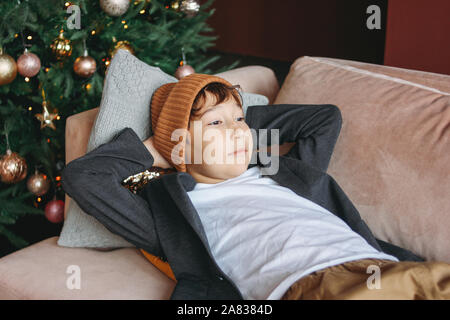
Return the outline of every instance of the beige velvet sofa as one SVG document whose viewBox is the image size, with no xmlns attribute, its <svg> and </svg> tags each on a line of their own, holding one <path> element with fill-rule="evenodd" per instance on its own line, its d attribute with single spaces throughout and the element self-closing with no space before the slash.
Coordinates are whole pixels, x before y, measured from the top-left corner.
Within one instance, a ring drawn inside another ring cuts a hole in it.
<svg viewBox="0 0 450 320">
<path fill-rule="evenodd" d="M 450 205 L 447 199 L 450 192 L 448 181 L 450 133 L 450 76 L 441 75 L 334 59 L 301 57 L 293 63 L 281 90 L 273 71 L 260 65 L 235 69 L 219 75 L 234 83 L 239 83 L 244 91 L 267 95 L 270 104 L 293 103 L 332 103 L 339 107 L 343 115 L 343 126 L 328 171 L 346 192 L 377 237 L 408 249 L 428 260 L 450 261 L 447 254 L 450 225 Z M 0 259 L 0 299 L 169 299 L 175 283 L 152 265 L 137 248 L 126 248 L 109 251 L 81 248 L 65 248 L 57 245 L 57 237 L 51 237 Z M 66 128 L 66 162 L 85 154 L 89 136 L 98 108 L 68 117 Z M 69 289 L 70 269 L 72 265 L 80 266 L 81 289 Z M 419 188 L 421 182 L 427 188 L 425 204 L 421 196 L 424 191 Z M 292 144 L 287 143 L 279 150 L 282 155 L 288 151 Z M 419 146 L 425 150 L 418 153 Z M 66 197 L 66 208 L 70 199 Z M 415 205 L 411 211 L 410 203 Z"/>
</svg>

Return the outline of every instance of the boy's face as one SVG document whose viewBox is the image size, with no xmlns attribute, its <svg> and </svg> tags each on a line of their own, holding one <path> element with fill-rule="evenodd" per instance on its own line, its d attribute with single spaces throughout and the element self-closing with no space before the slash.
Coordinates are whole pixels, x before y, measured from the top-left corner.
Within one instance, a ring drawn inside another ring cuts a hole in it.
<svg viewBox="0 0 450 320">
<path fill-rule="evenodd" d="M 253 147 L 253 141 L 251 131 L 244 119 L 244 114 L 242 109 L 234 99 L 229 99 L 217 105 L 213 105 L 215 101 L 213 96 L 208 92 L 206 92 L 205 104 L 200 111 L 200 115 L 195 120 L 191 118 L 190 123 L 189 134 L 186 140 L 186 170 L 194 177 L 197 182 L 206 183 L 218 183 L 237 176 L 246 171 L 251 159 Z"/>
</svg>

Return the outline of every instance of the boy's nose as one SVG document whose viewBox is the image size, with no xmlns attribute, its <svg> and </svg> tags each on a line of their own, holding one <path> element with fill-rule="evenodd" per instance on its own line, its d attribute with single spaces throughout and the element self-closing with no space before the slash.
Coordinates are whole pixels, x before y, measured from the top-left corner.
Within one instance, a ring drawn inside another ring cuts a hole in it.
<svg viewBox="0 0 450 320">
<path fill-rule="evenodd" d="M 231 137 L 237 138 L 243 136 L 245 132 L 244 131 L 238 124 L 233 124 L 231 129 L 232 129 Z"/>
</svg>

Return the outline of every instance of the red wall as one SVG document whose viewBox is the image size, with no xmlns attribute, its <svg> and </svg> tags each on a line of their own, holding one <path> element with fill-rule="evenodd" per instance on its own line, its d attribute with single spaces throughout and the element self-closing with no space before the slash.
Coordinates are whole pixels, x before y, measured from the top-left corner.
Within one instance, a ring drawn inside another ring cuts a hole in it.
<svg viewBox="0 0 450 320">
<path fill-rule="evenodd" d="M 450 0 L 410 0 L 406 1 L 398 0 L 390 0 L 388 3 L 386 41 L 384 63 L 386 65 L 419 70 L 446 74 L 450 74 Z"/>
</svg>

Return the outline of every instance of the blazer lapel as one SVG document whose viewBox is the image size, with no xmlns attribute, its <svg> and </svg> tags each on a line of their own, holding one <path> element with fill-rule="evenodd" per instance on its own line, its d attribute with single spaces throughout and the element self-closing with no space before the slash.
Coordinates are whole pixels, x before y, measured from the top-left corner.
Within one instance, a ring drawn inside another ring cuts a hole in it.
<svg viewBox="0 0 450 320">
<path fill-rule="evenodd" d="M 190 199 L 187 192 L 193 190 L 197 182 L 195 180 L 190 174 L 182 172 L 177 172 L 163 177 L 162 180 L 166 191 L 168 192 L 178 208 L 191 227 L 198 233 L 203 243 L 209 251 L 209 245 L 207 239 L 207 237 L 200 219 L 197 212 Z"/>
</svg>

